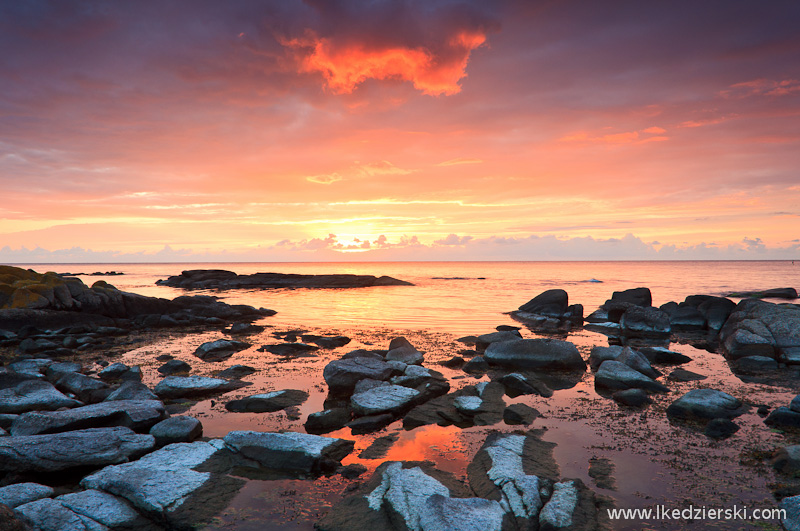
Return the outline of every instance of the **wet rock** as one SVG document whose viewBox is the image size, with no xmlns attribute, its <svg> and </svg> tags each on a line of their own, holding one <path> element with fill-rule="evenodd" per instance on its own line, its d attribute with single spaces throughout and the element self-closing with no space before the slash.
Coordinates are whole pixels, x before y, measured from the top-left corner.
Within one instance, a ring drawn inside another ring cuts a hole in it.
<svg viewBox="0 0 800 531">
<path fill-rule="evenodd" d="M 724 439 L 729 437 L 736 433 L 741 428 L 729 419 L 721 418 L 714 418 L 705 426 L 704 434 L 708 437 L 714 439 Z"/>
<path fill-rule="evenodd" d="M 335 349 L 347 345 L 351 340 L 350 338 L 343 336 L 332 336 L 328 337 L 324 336 L 310 335 L 306 334 L 301 337 L 302 341 L 306 343 L 313 343 L 324 349 Z"/>
<path fill-rule="evenodd" d="M 792 476 L 796 476 L 800 471 L 800 445 L 793 445 L 778 449 L 771 461 L 773 468 L 781 473 Z M 3 501 L 2 496 L 2 489 L 0 489 L 0 503 L 4 503 L 9 504 Z"/>
<path fill-rule="evenodd" d="M 800 429 L 800 413 L 797 412 L 787 407 L 779 407 L 772 411 L 765 420 L 765 424 L 771 427 L 779 429 Z"/>
<path fill-rule="evenodd" d="M 288 407 L 302 405 L 308 398 L 308 393 L 304 391 L 289 389 L 259 394 L 228 402 L 225 407 L 228 411 L 239 412 L 247 412 L 258 413 L 279 411 Z"/>
<path fill-rule="evenodd" d="M 229 329 L 225 331 L 229 334 L 234 335 L 249 335 L 259 333 L 265 330 L 265 326 L 256 325 L 249 323 L 234 323 Z"/>
<path fill-rule="evenodd" d="M 253 346 L 249 343 L 224 339 L 219 340 L 203 343 L 194 351 L 194 355 L 204 361 L 209 362 L 217 362 L 226 360 L 235 353 Z"/>
<path fill-rule="evenodd" d="M 486 350 L 484 357 L 489 363 L 517 369 L 559 370 L 563 371 L 578 370 L 585 370 L 585 364 L 575 345 L 569 342 L 553 339 L 520 339 L 516 340 L 492 343 Z"/>
<path fill-rule="evenodd" d="M 612 474 L 613 474 L 615 468 L 613 462 L 606 458 L 591 457 L 589 461 L 589 467 L 588 474 L 599 488 L 611 490 L 616 490 L 616 481 Z"/>
<path fill-rule="evenodd" d="M 628 347 L 625 347 L 616 359 L 616 360 L 649 377 L 654 379 L 661 375 L 660 373 L 650 365 L 650 363 L 644 355 L 639 352 Z"/>
<path fill-rule="evenodd" d="M 137 434 L 125 427 L 87 429 L 56 434 L 8 437 L 0 438 L 0 472 L 53 472 L 77 467 L 100 466 L 124 462 L 150 451 L 154 445 L 153 436 Z"/>
<path fill-rule="evenodd" d="M 523 338 L 518 330 L 512 330 L 510 331 L 501 331 L 484 334 L 477 337 L 475 343 L 476 349 L 479 353 L 483 352 L 493 343 L 518 340 Z"/>
<path fill-rule="evenodd" d="M 55 383 L 65 375 L 69 373 L 81 372 L 82 367 L 79 363 L 73 362 L 57 362 L 49 365 L 45 372 L 46 379 L 52 383 Z"/>
<path fill-rule="evenodd" d="M 729 419 L 737 417 L 744 413 L 746 409 L 741 401 L 730 395 L 721 391 L 706 388 L 692 390 L 676 400 L 667 408 L 667 415 L 671 418 L 686 420 L 695 420 L 706 421 L 718 418 L 725 418 Z"/>
<path fill-rule="evenodd" d="M 620 319 L 620 325 L 622 333 L 628 336 L 635 337 L 661 337 L 670 335 L 671 330 L 670 319 L 668 314 L 654 307 L 630 306 L 622 315 Z"/>
<path fill-rule="evenodd" d="M 538 295 L 523 305 L 519 307 L 519 311 L 554 317 L 560 317 L 565 314 L 569 305 L 567 292 L 562 289 L 550 289 Z"/>
<path fill-rule="evenodd" d="M 47 367 L 53 363 L 53 361 L 49 359 L 26 359 L 9 364 L 8 369 L 17 373 L 27 374 L 39 378 L 41 378 Z"/>
<path fill-rule="evenodd" d="M 159 373 L 166 376 L 171 375 L 182 373 L 187 373 L 191 371 L 192 367 L 187 363 L 181 360 L 175 359 L 171 359 L 162 365 L 157 369 Z"/>
<path fill-rule="evenodd" d="M 707 379 L 707 376 L 696 373 L 680 368 L 673 370 L 667 377 L 668 380 L 681 382 L 698 381 Z"/>
<path fill-rule="evenodd" d="M 155 531 L 159 529 L 152 522 L 141 515 L 127 502 L 121 498 L 98 490 L 91 489 L 73 493 L 57 497 L 54 501 L 83 518 L 87 518 L 111 529 L 127 529 L 139 531 Z M 86 526 L 91 530 L 91 526 Z"/>
<path fill-rule="evenodd" d="M 611 301 L 628 303 L 643 307 L 647 307 L 652 305 L 652 296 L 649 288 L 643 287 L 639 287 L 617 292 L 613 292 Z"/>
<path fill-rule="evenodd" d="M 141 371 L 137 366 L 135 371 L 130 367 L 122 363 L 117 362 L 109 365 L 102 370 L 98 372 L 98 376 L 101 380 L 110 381 L 122 379 L 141 380 Z"/>
<path fill-rule="evenodd" d="M 222 440 L 213 440 L 208 442 L 180 443 L 168 445 L 133 462 L 106 467 L 84 478 L 80 483 L 84 488 L 99 490 L 124 499 L 139 512 L 169 529 L 190 529 L 199 522 L 214 516 L 224 509 L 245 482 L 206 470 L 213 469 L 211 465 L 225 447 Z"/>
<path fill-rule="evenodd" d="M 617 391 L 612 394 L 612 399 L 625 406 L 634 407 L 642 407 L 653 402 L 644 390 L 636 388 L 632 389 L 628 389 Z"/>
<path fill-rule="evenodd" d="M 545 397 L 551 397 L 554 393 L 548 386 L 534 375 L 530 374 L 523 374 L 516 372 L 502 376 L 498 382 L 504 386 L 505 392 L 509 397 L 514 398 L 521 395 L 525 395 L 534 394 Z"/>
<path fill-rule="evenodd" d="M 13 422 L 10 432 L 13 436 L 46 434 L 91 428 L 118 426 L 123 426 L 139 432 L 146 431 L 155 424 L 168 416 L 161 401 L 154 400 L 142 401 L 125 401 L 105 402 L 58 411 L 36 412 L 28 412 L 21 415 Z"/>
<path fill-rule="evenodd" d="M 746 298 L 746 297 L 763 298 L 771 298 L 794 299 L 798 298 L 798 294 L 796 289 L 791 287 L 785 288 L 775 288 L 757 291 L 741 291 L 728 294 L 727 297 Z"/>
<path fill-rule="evenodd" d="M 189 376 L 185 377 L 173 376 L 168 376 L 159 382 L 156 386 L 154 390 L 157 395 L 162 398 L 177 398 L 203 396 L 231 391 L 248 385 L 247 383 L 238 381 L 230 381 L 222 379 L 197 376 Z"/>
<path fill-rule="evenodd" d="M 677 307 L 673 313 L 669 314 L 670 326 L 677 331 L 683 331 L 702 330 L 706 328 L 706 318 L 697 308 L 690 306 Z"/>
<path fill-rule="evenodd" d="M 35 410 L 55 410 L 64 407 L 68 408 L 83 405 L 78 401 L 67 397 L 46 381 L 34 380 L 27 380 L 10 389 L 0 389 L 0 413 L 22 413 Z"/>
<path fill-rule="evenodd" d="M 517 403 L 519 404 L 513 404 L 505 408 L 503 412 L 503 419 L 506 424 L 513 425 L 529 425 L 540 415 L 539 411 L 525 404 Z"/>
<path fill-rule="evenodd" d="M 307 432 L 313 434 L 320 434 L 325 433 L 343 428 L 351 419 L 351 413 L 349 409 L 345 408 L 333 408 L 309 414 L 304 426 Z"/>
<path fill-rule="evenodd" d="M 781 362 L 790 365 L 800 365 L 800 347 L 783 347 L 779 349 L 779 358 Z"/>
<path fill-rule="evenodd" d="M 228 379 L 239 379 L 254 373 L 258 370 L 249 366 L 237 364 L 227 368 L 218 373 L 217 377 Z"/>
<path fill-rule="evenodd" d="M 786 511 L 786 517 L 782 521 L 783 526 L 785 527 L 786 531 L 800 531 L 800 495 L 796 496 L 784 498 L 780 503 L 779 508 Z"/>
<path fill-rule="evenodd" d="M 774 371 L 778 369 L 778 363 L 774 358 L 762 356 L 747 356 L 736 359 L 735 367 L 738 372 L 745 374 L 757 374 L 765 372 Z"/>
<path fill-rule="evenodd" d="M 357 416 L 362 416 L 373 415 L 383 413 L 398 413 L 406 409 L 410 409 L 414 403 L 420 396 L 420 392 L 411 388 L 391 384 L 386 386 L 376 387 L 360 393 L 354 394 L 351 398 L 351 405 L 354 412 Z"/>
<path fill-rule="evenodd" d="M 280 344 L 273 344 L 263 345 L 257 350 L 262 351 L 266 351 L 279 356 L 306 356 L 311 355 L 312 352 L 319 350 L 319 347 L 302 343 L 282 343 Z"/>
<path fill-rule="evenodd" d="M 589 360 L 589 364 L 592 371 L 596 371 L 603 362 L 609 360 L 615 360 L 622 354 L 623 348 L 622 346 L 614 345 L 609 347 L 597 346 L 593 347 L 590 353 Z"/>
<path fill-rule="evenodd" d="M 85 403 L 90 403 L 101 402 L 110 394 L 111 390 L 107 384 L 97 379 L 75 372 L 67 372 L 55 383 L 56 388 L 63 392 L 72 394 Z"/>
<path fill-rule="evenodd" d="M 392 376 L 403 372 L 384 361 L 366 357 L 357 357 L 349 359 L 335 360 L 326 365 L 323 371 L 323 376 L 332 394 L 339 395 L 351 395 L 358 381 L 367 378 L 378 380 L 387 380 Z"/>
<path fill-rule="evenodd" d="M 329 438 L 316 435 L 297 433 L 277 433 L 246 431 L 233 431 L 224 437 L 225 444 L 233 450 L 269 469 L 316 472 L 328 467 L 331 462 L 339 462 L 353 450 L 355 442 L 349 440 Z"/>
<path fill-rule="evenodd" d="M 340 475 L 346 479 L 355 479 L 359 477 L 368 470 L 366 466 L 359 464 L 352 464 L 342 467 L 339 471 Z"/>
<path fill-rule="evenodd" d="M 463 367 L 466 362 L 461 356 L 455 356 L 441 363 L 444 366 L 453 369 L 457 369 Z"/>
<path fill-rule="evenodd" d="M 409 365 L 421 365 L 424 360 L 423 354 L 416 349 L 405 337 L 395 337 L 390 343 L 388 351 L 385 357 L 386 361 L 399 361 Z"/>
<path fill-rule="evenodd" d="M 52 497 L 55 491 L 51 487 L 35 483 L 19 483 L 3 487 L 0 487 L 0 504 L 13 508 L 39 499 Z"/>
<path fill-rule="evenodd" d="M 158 396 L 148 387 L 139 381 L 126 381 L 121 384 L 119 388 L 113 391 L 106 397 L 105 402 L 123 400 L 135 400 L 139 401 L 144 400 L 158 400 Z"/>
<path fill-rule="evenodd" d="M 99 524 L 87 518 L 83 518 L 57 501 L 49 498 L 45 498 L 17 507 L 16 512 L 21 516 L 23 520 L 37 530 L 46 531 L 86 531 L 90 529 L 104 529 Z"/>
<path fill-rule="evenodd" d="M 175 443 L 190 443 L 202 435 L 203 428 L 201 422 L 195 418 L 190 416 L 175 416 L 163 420 L 152 426 L 149 432 L 155 439 L 156 445 L 160 447 Z"/>
<path fill-rule="evenodd" d="M 668 388 L 636 370 L 621 362 L 614 360 L 603 361 L 595 375 L 595 387 L 613 390 L 620 390 L 636 388 L 642 389 L 653 392 L 669 392 Z"/>
<path fill-rule="evenodd" d="M 0 531 L 32 531 L 32 527 L 17 516 L 12 509 L 0 503 Z"/>
<path fill-rule="evenodd" d="M 755 299 L 745 299 L 739 303 L 720 332 L 720 338 L 726 356 L 732 360 L 747 356 L 763 356 L 776 358 L 780 351 L 787 348 L 800 347 L 800 307 L 793 305 L 778 305 Z"/>
<path fill-rule="evenodd" d="M 475 356 L 461 367 L 463 371 L 469 374 L 482 374 L 486 373 L 489 369 L 489 364 L 483 356 Z"/>
<path fill-rule="evenodd" d="M 688 362 L 692 361 L 692 358 L 677 352 L 670 351 L 669 349 L 661 347 L 639 347 L 637 350 L 645 356 L 651 363 L 672 365 L 688 363 Z"/>
</svg>

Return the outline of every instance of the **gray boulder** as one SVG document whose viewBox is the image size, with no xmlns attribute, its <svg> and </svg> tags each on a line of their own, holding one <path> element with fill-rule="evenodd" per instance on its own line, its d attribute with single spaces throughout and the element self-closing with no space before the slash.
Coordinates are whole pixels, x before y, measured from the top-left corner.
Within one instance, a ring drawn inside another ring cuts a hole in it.
<svg viewBox="0 0 800 531">
<path fill-rule="evenodd" d="M 523 338 L 518 330 L 507 330 L 505 331 L 500 331 L 484 334 L 477 336 L 475 343 L 476 349 L 479 353 L 483 352 L 493 343 L 509 341 L 514 341 Z"/>
<path fill-rule="evenodd" d="M 504 388 L 507 395 L 513 398 L 522 395 L 534 394 L 545 397 L 552 397 L 553 391 L 545 383 L 532 374 L 523 374 L 514 372 L 501 377 L 498 381 Z"/>
<path fill-rule="evenodd" d="M 643 287 L 639 287 L 617 292 L 613 292 L 611 301 L 628 303 L 643 307 L 647 307 L 652 305 L 652 296 L 649 288 Z"/>
<path fill-rule="evenodd" d="M 608 347 L 598 346 L 593 347 L 590 353 L 589 360 L 589 364 L 592 371 L 596 371 L 603 362 L 609 360 L 615 360 L 622 354 L 623 346 L 613 345 Z"/>
<path fill-rule="evenodd" d="M 179 376 L 169 376 L 160 381 L 156 386 L 154 390 L 157 395 L 162 398 L 177 398 L 203 396 L 222 393 L 243 387 L 248 384 L 243 382 L 235 381 L 230 381 L 222 379 L 197 376 L 177 377 Z"/>
<path fill-rule="evenodd" d="M 81 364 L 74 362 L 55 362 L 48 366 L 45 372 L 46 379 L 52 383 L 56 383 L 61 377 L 68 373 L 75 372 L 80 372 L 82 368 Z"/>
<path fill-rule="evenodd" d="M 720 339 L 727 358 L 734 359 L 749 356 L 763 356 L 775 358 L 785 349 L 800 347 L 800 307 L 793 305 L 779 305 L 755 299 L 745 299 L 738 304 L 720 332 Z"/>
<path fill-rule="evenodd" d="M 279 411 L 288 407 L 299 406 L 308 399 L 308 393 L 300 390 L 289 389 L 254 395 L 237 400 L 230 401 L 226 405 L 227 411 L 240 412 L 249 412 L 258 413 Z"/>
<path fill-rule="evenodd" d="M 305 334 L 301 336 L 302 341 L 306 343 L 313 343 L 324 349 L 332 349 L 341 347 L 347 345 L 351 340 L 350 338 L 343 336 L 331 336 L 329 337 Z"/>
<path fill-rule="evenodd" d="M 697 308 L 690 306 L 679 306 L 674 312 L 669 315 L 670 324 L 673 330 L 684 331 L 701 330 L 706 328 L 706 318 Z"/>
<path fill-rule="evenodd" d="M 175 416 L 163 420 L 152 426 L 149 432 L 155 439 L 156 445 L 160 447 L 175 443 L 190 443 L 202 435 L 203 430 L 201 422 L 195 418 L 190 416 Z"/>
<path fill-rule="evenodd" d="M 347 408 L 333 408 L 309 414 L 305 424 L 305 428 L 308 433 L 317 434 L 325 433 L 343 428 L 351 419 L 351 411 Z"/>
<path fill-rule="evenodd" d="M 386 361 L 398 361 L 410 365 L 421 365 L 424 360 L 424 355 L 420 352 L 404 337 L 396 337 L 390 342 L 389 349 L 385 357 Z"/>
<path fill-rule="evenodd" d="M 105 402 L 59 411 L 37 412 L 26 412 L 13 421 L 10 432 L 14 436 L 47 434 L 91 428 L 117 426 L 123 426 L 139 432 L 146 431 L 152 426 L 168 416 L 162 402 L 154 400 L 146 401 L 115 401 Z"/>
<path fill-rule="evenodd" d="M 194 351 L 194 355 L 204 361 L 211 362 L 219 362 L 229 358 L 235 353 L 253 346 L 249 343 L 223 339 L 218 340 L 203 343 Z"/>
<path fill-rule="evenodd" d="M 356 416 L 362 416 L 373 415 L 383 413 L 398 413 L 406 409 L 410 409 L 414 403 L 420 396 L 420 392 L 415 389 L 398 385 L 391 384 L 389 385 L 375 387 L 359 393 L 354 394 L 351 398 L 351 406 Z"/>
<path fill-rule="evenodd" d="M 82 403 L 66 396 L 48 382 L 39 380 L 26 380 L 13 388 L 0 390 L 0 413 L 22 413 L 35 410 L 55 410 L 65 407 L 69 408 L 82 405 Z"/>
<path fill-rule="evenodd" d="M 506 424 L 513 425 L 529 425 L 540 415 L 539 411 L 525 404 L 518 403 L 507 406 L 503 412 L 503 419 Z"/>
<path fill-rule="evenodd" d="M 254 373 L 258 370 L 249 366 L 237 364 L 229 367 L 219 372 L 217 376 L 221 378 L 230 379 L 239 379 Z"/>
<path fill-rule="evenodd" d="M 654 379 L 660 376 L 660 372 L 653 368 L 647 358 L 639 352 L 628 347 L 625 347 L 616 359 L 616 360 L 649 377 Z"/>
<path fill-rule="evenodd" d="M 117 362 L 109 365 L 97 373 L 100 380 L 109 381 L 122 379 L 129 380 L 141 380 L 142 375 L 140 367 L 130 367 L 122 363 Z"/>
<path fill-rule="evenodd" d="M 613 360 L 608 360 L 603 362 L 595 375 L 595 383 L 596 387 L 612 390 L 620 390 L 636 388 L 654 392 L 669 392 L 668 388 L 649 377 L 619 361 Z"/>
<path fill-rule="evenodd" d="M 167 375 L 172 375 L 180 373 L 186 373 L 190 372 L 192 368 L 191 365 L 181 360 L 173 359 L 168 361 L 162 365 L 157 369 L 160 374 Z"/>
<path fill-rule="evenodd" d="M 125 381 L 120 386 L 120 387 L 113 391 L 106 397 L 105 401 L 134 400 L 138 401 L 147 400 L 158 400 L 158 396 L 144 384 L 138 381 Z"/>
<path fill-rule="evenodd" d="M 693 360 L 692 358 L 677 352 L 675 352 L 663 347 L 651 347 L 643 346 L 636 349 L 641 353 L 652 363 L 671 365 L 677 365 L 687 363 Z"/>
<path fill-rule="evenodd" d="M 639 306 L 630 306 L 622 315 L 620 319 L 620 327 L 623 334 L 633 337 L 657 337 L 668 336 L 671 331 L 670 319 L 668 314 L 660 309 L 649 306 L 645 307 Z"/>
<path fill-rule="evenodd" d="M 585 363 L 574 344 L 564 341 L 553 339 L 518 339 L 518 340 L 493 343 L 487 348 L 484 357 L 489 363 L 516 369 L 553 370 L 569 371 L 578 370 L 585 370 Z"/>
<path fill-rule="evenodd" d="M 51 487 L 35 483 L 20 483 L 9 485 L 4 487 L 0 487 L 0 504 L 13 508 L 36 500 L 53 496 L 54 491 Z"/>
<path fill-rule="evenodd" d="M 737 417 L 744 413 L 746 409 L 741 401 L 730 395 L 721 391 L 706 388 L 692 390 L 676 400 L 667 408 L 667 415 L 671 418 L 683 420 L 693 420 L 706 421 L 717 418 L 725 418 L 729 419 Z"/>
<path fill-rule="evenodd" d="M 16 507 L 16 511 L 27 524 L 38 531 L 103 531 L 107 529 L 91 519 L 86 517 L 82 517 L 66 507 L 58 501 L 49 498 L 45 498 Z"/>
<path fill-rule="evenodd" d="M 53 472 L 77 467 L 100 466 L 125 462 L 151 450 L 155 444 L 153 436 L 137 434 L 125 427 L 87 429 L 55 434 L 8 437 L 0 438 L 0 472 Z"/>
<path fill-rule="evenodd" d="M 519 307 L 519 311 L 554 317 L 562 317 L 567 311 L 569 305 L 568 298 L 568 293 L 562 289 L 550 289 L 538 295 L 523 305 Z"/>
<path fill-rule="evenodd" d="M 774 371 L 779 368 L 778 363 L 774 358 L 763 356 L 747 356 L 736 359 L 735 367 L 738 372 L 745 374 L 757 374 L 765 372 Z"/>
<path fill-rule="evenodd" d="M 772 411 L 765 420 L 765 424 L 771 427 L 779 429 L 791 429 L 795 430 L 800 429 L 800 413 L 789 408 L 785 407 L 779 407 Z"/>
<path fill-rule="evenodd" d="M 787 531 L 800 531 L 800 495 L 784 498 L 778 507 L 786 511 L 786 517 L 781 522 L 786 530 Z"/>
<path fill-rule="evenodd" d="M 438 494 L 433 494 L 426 499 L 419 515 L 420 529 L 427 531 L 501 531 L 503 527 L 503 520 L 505 516 L 505 510 L 498 501 L 479 498 L 454 498 Z"/>
<path fill-rule="evenodd" d="M 289 432 L 285 433 L 278 433 L 247 431 L 232 431 L 224 437 L 225 444 L 231 449 L 269 469 L 311 472 L 318 472 L 340 461 L 352 451 L 355 445 L 354 441 L 331 438 L 315 435 Z"/>
<path fill-rule="evenodd" d="M 161 529 L 138 513 L 128 502 L 121 498 L 98 490 L 90 489 L 60 496 L 54 500 L 80 517 L 86 518 L 110 529 L 115 529 L 143 531 L 156 531 Z"/>
<path fill-rule="evenodd" d="M 103 401 L 111 392 L 109 385 L 97 379 L 75 372 L 69 372 L 61 376 L 55 384 L 58 389 L 63 392 L 72 394 L 85 403 L 93 403 Z"/>
<path fill-rule="evenodd" d="M 392 376 L 403 372 L 385 361 L 367 357 L 356 357 L 348 359 L 335 360 L 326 365 L 323 371 L 323 377 L 333 395 L 348 395 L 352 394 L 357 381 L 367 378 L 378 380 L 387 380 Z"/>
</svg>

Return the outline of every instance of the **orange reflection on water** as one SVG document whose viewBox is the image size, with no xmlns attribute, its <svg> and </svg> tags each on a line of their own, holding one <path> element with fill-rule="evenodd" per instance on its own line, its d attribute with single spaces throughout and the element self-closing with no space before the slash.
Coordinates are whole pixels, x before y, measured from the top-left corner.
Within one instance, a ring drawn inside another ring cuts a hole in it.
<svg viewBox="0 0 800 531">
<path fill-rule="evenodd" d="M 390 448 L 384 460 L 391 461 L 421 461 L 426 460 L 439 461 L 444 453 L 449 459 L 464 460 L 466 456 L 462 447 L 461 429 L 454 426 L 443 427 L 432 425 L 419 428 L 415 430 L 401 434 L 400 439 Z"/>
</svg>

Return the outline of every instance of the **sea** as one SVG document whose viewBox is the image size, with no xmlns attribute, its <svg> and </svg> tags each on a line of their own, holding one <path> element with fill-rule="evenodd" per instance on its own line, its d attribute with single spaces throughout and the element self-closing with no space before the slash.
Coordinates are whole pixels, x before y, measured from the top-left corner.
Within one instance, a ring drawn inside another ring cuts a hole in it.
<svg viewBox="0 0 800 531">
<path fill-rule="evenodd" d="M 201 343 L 227 337 L 222 330 L 200 330 L 189 333 L 162 332 L 155 341 L 135 345 L 112 361 L 141 366 L 146 384 L 153 386 L 161 379 L 158 357 L 166 354 L 191 364 L 192 374 L 212 376 L 230 365 L 245 364 L 258 370 L 244 379 L 252 385 L 218 397 L 169 405 L 173 414 L 188 414 L 201 420 L 205 437 L 222 437 L 231 430 L 302 431 L 308 414 L 324 409 L 328 391 L 321 374 L 326 364 L 355 348 L 385 349 L 393 337 L 404 336 L 425 355 L 425 365 L 444 374 L 454 391 L 490 378 L 441 365 L 454 356 L 475 356 L 462 337 L 492 332 L 500 325 L 521 326 L 523 338 L 547 337 L 522 325 L 507 314 L 547 289 L 560 288 L 568 291 L 570 304 L 582 304 L 586 316 L 619 290 L 648 286 L 655 306 L 696 294 L 725 295 L 734 292 L 800 286 L 800 261 L 668 261 L 582 262 L 460 262 L 35 264 L 23 265 L 35 270 L 77 274 L 88 286 L 101 279 L 125 291 L 168 299 L 188 292 L 155 284 L 186 269 L 225 269 L 241 274 L 261 272 L 316 274 L 352 273 L 394 277 L 414 284 L 351 289 L 203 290 L 189 293 L 217 296 L 223 301 L 273 309 L 278 313 L 258 321 L 266 331 L 245 339 L 254 346 L 218 363 L 205 363 L 192 354 Z M 541 413 L 529 428 L 503 423 L 465 428 L 433 425 L 406 430 L 399 420 L 377 433 L 355 436 L 347 427 L 326 435 L 355 440 L 355 450 L 342 463 L 363 465 L 367 471 L 355 481 L 336 475 L 311 478 L 273 477 L 245 474 L 237 478 L 241 485 L 209 502 L 214 514 L 197 529 L 249 531 L 312 530 L 316 522 L 360 487 L 384 461 L 425 461 L 467 483 L 468 465 L 490 433 L 535 430 L 544 441 L 552 443 L 561 478 L 578 478 L 609 506 L 624 509 L 681 509 L 776 508 L 775 490 L 787 486 L 772 470 L 768 458 L 777 447 L 800 443 L 798 436 L 770 430 L 755 411 L 760 404 L 772 409 L 786 405 L 800 390 L 800 373 L 786 369 L 780 382 L 738 374 L 721 354 L 703 343 L 664 340 L 659 344 L 693 358 L 681 367 L 706 377 L 703 381 L 679 382 L 668 378 L 674 367 L 657 366 L 671 392 L 652 396 L 654 403 L 642 409 L 626 409 L 596 391 L 591 370 L 565 385 L 555 386 L 552 398 L 532 395 L 505 398 L 506 404 L 525 403 Z M 701 428 L 672 423 L 664 413 L 671 402 L 689 390 L 703 387 L 725 391 L 751 405 L 749 412 L 735 420 L 740 431 L 722 442 L 705 437 Z M 281 334 L 290 331 L 349 336 L 352 343 L 334 350 L 320 350 L 310 357 L 284 358 L 256 350 L 260 345 L 283 342 Z M 780 529 L 779 521 L 642 520 L 636 519 L 607 521 L 615 531 L 703 529 Z M 229 413 L 224 406 L 230 399 L 282 389 L 301 389 L 310 395 L 295 412 Z M 580 326 L 556 338 L 573 342 L 587 360 L 592 347 L 613 345 L 616 340 Z M 394 440 L 387 452 L 376 460 L 360 454 L 380 437 Z M 88 358 L 89 370 L 101 368 Z"/>
</svg>

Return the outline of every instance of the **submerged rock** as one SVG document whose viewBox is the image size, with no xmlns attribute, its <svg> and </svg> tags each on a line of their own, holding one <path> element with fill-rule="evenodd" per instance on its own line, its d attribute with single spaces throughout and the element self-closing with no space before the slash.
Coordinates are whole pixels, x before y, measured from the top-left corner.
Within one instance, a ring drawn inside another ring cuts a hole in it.
<svg viewBox="0 0 800 531">
<path fill-rule="evenodd" d="M 585 370 L 585 363 L 574 344 L 564 341 L 553 339 L 518 339 L 520 340 L 499 342 L 490 344 L 485 353 L 484 357 L 490 363 L 512 368 L 529 369 L 570 371 L 575 370 Z"/>
<path fill-rule="evenodd" d="M 227 392 L 233 390 L 249 385 L 248 383 L 239 381 L 232 381 L 215 378 L 196 376 L 179 377 L 177 376 L 169 376 L 160 381 L 156 386 L 154 390 L 157 395 L 162 398 L 176 398 L 202 396 Z"/>
<path fill-rule="evenodd" d="M 258 413 L 279 411 L 288 407 L 300 405 L 308 399 L 308 393 L 300 390 L 289 389 L 254 395 L 237 400 L 230 401 L 226 405 L 227 411 L 240 412 L 249 412 Z"/>
<path fill-rule="evenodd" d="M 194 351 L 194 355 L 204 361 L 211 362 L 219 362 L 229 358 L 235 353 L 253 346 L 249 343 L 223 339 L 218 340 L 203 343 Z"/>
<path fill-rule="evenodd" d="M 667 415 L 672 418 L 684 420 L 693 420 L 706 421 L 718 418 L 730 419 L 742 415 L 746 409 L 742 402 L 729 394 L 713 389 L 695 389 L 685 394 L 673 402 L 667 409 Z"/>
</svg>

